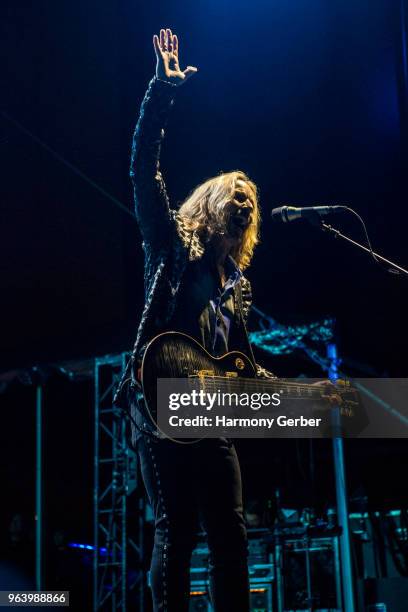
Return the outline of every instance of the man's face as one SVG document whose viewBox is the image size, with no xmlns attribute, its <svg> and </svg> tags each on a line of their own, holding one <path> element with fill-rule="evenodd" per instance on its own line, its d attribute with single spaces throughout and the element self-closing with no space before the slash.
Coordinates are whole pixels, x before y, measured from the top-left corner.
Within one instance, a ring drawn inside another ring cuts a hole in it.
<svg viewBox="0 0 408 612">
<path fill-rule="evenodd" d="M 236 185 L 232 199 L 226 204 L 228 219 L 227 227 L 229 236 L 235 240 L 240 240 L 242 237 L 246 229 L 253 220 L 253 213 L 255 205 L 255 194 L 249 184 L 240 178 L 236 183 Z"/>
</svg>

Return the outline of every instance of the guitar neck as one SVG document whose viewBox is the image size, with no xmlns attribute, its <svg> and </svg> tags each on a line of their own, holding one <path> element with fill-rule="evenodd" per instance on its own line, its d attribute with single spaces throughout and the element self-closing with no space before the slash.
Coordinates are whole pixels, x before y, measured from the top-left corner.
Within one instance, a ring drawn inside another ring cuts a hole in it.
<svg viewBox="0 0 408 612">
<path fill-rule="evenodd" d="M 285 381 L 284 379 L 272 379 L 220 376 L 210 376 L 200 377 L 204 385 L 207 390 L 224 392 L 229 393 L 265 393 L 269 394 L 278 393 L 287 397 L 285 398 L 318 400 L 326 398 L 327 390 L 322 386 Z"/>
</svg>

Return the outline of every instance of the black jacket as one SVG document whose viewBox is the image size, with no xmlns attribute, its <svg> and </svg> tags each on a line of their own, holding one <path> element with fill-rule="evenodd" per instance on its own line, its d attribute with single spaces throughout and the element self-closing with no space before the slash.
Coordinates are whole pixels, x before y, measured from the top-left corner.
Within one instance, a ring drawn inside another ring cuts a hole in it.
<svg viewBox="0 0 408 612">
<path fill-rule="evenodd" d="M 161 146 L 170 109 L 174 102 L 177 87 L 154 77 L 150 82 L 142 104 L 132 143 L 130 175 L 133 182 L 136 214 L 143 241 L 143 247 L 145 259 L 144 276 L 145 302 L 132 354 L 116 395 L 116 403 L 129 405 L 129 391 L 132 405 L 132 390 L 137 390 L 136 372 L 143 352 L 148 342 L 160 332 L 169 331 L 168 324 L 174 311 L 178 292 L 185 270 L 189 263 L 202 257 L 205 251 L 205 246 L 196 232 L 189 229 L 180 215 L 170 207 L 169 201 L 159 162 Z M 251 290 L 249 281 L 243 276 L 235 291 L 235 325 L 242 331 L 238 335 L 238 344 L 230 348 L 243 351 L 254 361 L 246 329 L 246 324 L 251 304 Z M 259 372 L 265 376 L 266 372 L 257 366 Z"/>
</svg>

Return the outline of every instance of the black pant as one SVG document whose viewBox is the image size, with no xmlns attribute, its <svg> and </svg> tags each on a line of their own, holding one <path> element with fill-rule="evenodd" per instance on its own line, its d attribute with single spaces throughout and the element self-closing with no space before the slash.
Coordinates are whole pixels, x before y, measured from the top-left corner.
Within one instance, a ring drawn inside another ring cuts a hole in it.
<svg viewBox="0 0 408 612">
<path fill-rule="evenodd" d="M 247 539 L 243 513 L 241 477 L 237 455 L 233 444 L 225 439 L 208 439 L 187 446 L 167 440 L 155 440 L 144 435 L 137 441 L 143 478 L 155 518 L 155 536 L 151 567 L 151 585 L 155 612 L 187 612 L 189 596 L 189 571 L 191 556 L 200 522 L 207 533 L 210 556 L 209 570 L 211 599 L 216 612 L 249 612 L 249 594 L 247 560 Z"/>
</svg>

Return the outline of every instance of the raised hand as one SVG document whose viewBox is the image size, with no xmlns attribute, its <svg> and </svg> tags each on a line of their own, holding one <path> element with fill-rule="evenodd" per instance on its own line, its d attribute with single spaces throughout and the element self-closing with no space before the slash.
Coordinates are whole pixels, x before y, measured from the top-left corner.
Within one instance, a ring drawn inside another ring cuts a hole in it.
<svg viewBox="0 0 408 612">
<path fill-rule="evenodd" d="M 157 61 L 156 66 L 156 77 L 162 80 L 170 82 L 176 85 L 181 85 L 190 77 L 197 72 L 197 68 L 189 65 L 183 72 L 179 66 L 179 59 L 178 55 L 179 49 L 179 45 L 177 36 L 172 34 L 171 29 L 160 29 L 160 36 L 153 35 L 153 43 Z"/>
</svg>

